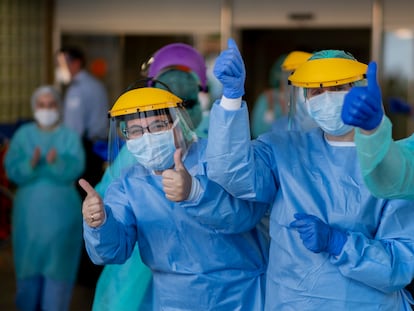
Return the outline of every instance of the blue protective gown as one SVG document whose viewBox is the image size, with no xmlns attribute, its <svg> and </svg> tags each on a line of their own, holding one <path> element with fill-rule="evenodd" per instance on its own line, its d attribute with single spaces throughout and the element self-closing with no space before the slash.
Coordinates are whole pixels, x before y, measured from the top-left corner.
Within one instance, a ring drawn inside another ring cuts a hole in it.
<svg viewBox="0 0 414 311">
<path fill-rule="evenodd" d="M 14 200 L 12 219 L 12 237 L 14 261 L 17 279 L 23 279 L 39 275 L 58 281 L 74 282 L 77 274 L 82 245 L 82 224 L 81 199 L 75 186 L 75 182 L 84 169 L 84 152 L 78 134 L 61 125 L 51 132 L 40 130 L 35 123 L 29 123 L 20 127 L 11 140 L 9 148 L 5 158 L 5 167 L 8 177 L 18 186 Z M 35 147 L 41 148 L 41 160 L 38 166 L 33 169 L 30 164 Z M 55 148 L 57 152 L 56 160 L 52 165 L 46 162 L 45 157 L 51 148 Z"/>
<path fill-rule="evenodd" d="M 92 310 L 95 311 L 109 311 L 116 310 L 129 311 L 152 310 L 152 291 L 151 285 L 152 274 L 150 269 L 142 262 L 137 245 L 131 255 L 125 263 L 121 264 L 111 264 L 105 265 L 96 285 Z M 113 179 L 110 169 L 106 169 L 100 183 L 95 186 L 95 189 L 103 198 L 106 191 Z M 136 162 L 135 158 L 129 153 L 126 147 L 123 147 L 118 155 L 115 159 L 115 161 L 125 165 L 128 163 Z"/>
<path fill-rule="evenodd" d="M 204 159 L 205 141 L 201 140 L 192 145 L 185 159 L 184 164 L 189 172 L 199 180 L 203 190 L 194 202 L 172 202 L 166 199 L 162 187 L 162 176 L 151 174 L 139 165 L 134 166 L 121 178 L 112 183 L 105 194 L 104 203 L 107 216 L 106 222 L 98 228 L 90 228 L 84 222 L 84 236 L 89 255 L 95 264 L 122 263 L 130 256 L 137 242 L 142 260 L 153 271 L 154 301 L 154 310 L 249 310 L 262 310 L 264 303 L 264 275 L 267 263 L 267 246 L 263 238 L 255 226 L 268 209 L 268 204 L 253 204 L 249 202 L 235 199 L 227 194 L 221 187 L 207 179 Z"/>
<path fill-rule="evenodd" d="M 411 310 L 408 300 L 411 296 L 403 288 L 409 284 L 414 275 L 414 201 L 375 199 L 364 185 L 354 144 L 330 145 L 319 128 L 307 132 L 293 131 L 281 133 L 273 132 L 263 135 L 251 144 L 249 143 L 248 112 L 244 102 L 239 110 L 227 111 L 216 103 L 212 109 L 209 136 L 210 142 L 207 149 L 208 176 L 224 186 L 231 193 L 246 200 L 273 203 L 270 219 L 271 242 L 267 278 L 265 310 Z M 347 240 L 340 254 L 336 257 L 323 253 L 313 253 L 305 247 L 296 230 L 289 227 L 297 212 L 313 214 L 332 226 L 347 232 Z"/>
<path fill-rule="evenodd" d="M 363 176 L 367 186 L 376 197 L 395 198 L 414 199 L 414 135 L 402 140 L 397 141 L 393 141 L 392 136 L 392 124 L 388 118 L 384 116 L 384 120 L 376 132 L 372 135 L 363 135 L 358 128 L 356 131 L 355 140 Z"/>
</svg>

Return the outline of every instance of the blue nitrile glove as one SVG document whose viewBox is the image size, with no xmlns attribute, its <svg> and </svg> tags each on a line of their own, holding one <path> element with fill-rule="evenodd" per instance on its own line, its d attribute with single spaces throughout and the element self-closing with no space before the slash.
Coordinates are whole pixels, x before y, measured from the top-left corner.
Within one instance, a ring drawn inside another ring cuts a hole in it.
<svg viewBox="0 0 414 311">
<path fill-rule="evenodd" d="M 222 83 L 223 87 L 223 94 L 226 98 L 233 99 L 242 97 L 245 93 L 244 86 L 246 73 L 244 63 L 242 57 L 234 40 L 230 38 L 228 41 L 228 46 L 227 50 L 222 51 L 216 60 L 214 68 L 214 74 L 218 80 Z"/>
<path fill-rule="evenodd" d="M 326 224 L 316 216 L 303 213 L 296 213 L 294 216 L 296 220 L 291 223 L 289 227 L 296 229 L 299 233 L 305 247 L 316 253 L 325 252 L 335 256 L 339 255 L 347 239 L 346 233 L 333 228 Z"/>
<path fill-rule="evenodd" d="M 359 127 L 365 130 L 372 130 L 379 126 L 382 120 L 384 114 L 382 104 L 381 90 L 377 81 L 377 66 L 376 62 L 369 62 L 367 73 L 368 86 L 354 86 L 345 97 L 341 115 L 344 123 L 350 125 Z"/>
<path fill-rule="evenodd" d="M 400 98 L 392 97 L 390 98 L 389 99 L 389 104 L 390 112 L 396 114 L 410 115 L 411 113 L 412 108 L 411 107 L 408 103 Z"/>
</svg>

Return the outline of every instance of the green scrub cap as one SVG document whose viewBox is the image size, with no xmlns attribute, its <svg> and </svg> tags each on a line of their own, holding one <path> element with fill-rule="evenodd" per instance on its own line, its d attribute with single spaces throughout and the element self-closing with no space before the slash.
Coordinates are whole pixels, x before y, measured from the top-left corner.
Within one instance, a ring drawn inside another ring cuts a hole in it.
<svg viewBox="0 0 414 311">
<path fill-rule="evenodd" d="M 184 100 L 184 105 L 191 119 L 192 123 L 195 128 L 198 126 L 201 121 L 202 117 L 202 112 L 201 105 L 198 98 L 198 94 L 200 90 L 198 78 L 193 72 L 180 70 L 181 69 L 168 69 L 155 78 L 157 80 L 167 85 L 171 92 L 180 98 Z M 154 87 L 165 89 L 166 87 L 159 83 L 155 83 Z"/>
</svg>

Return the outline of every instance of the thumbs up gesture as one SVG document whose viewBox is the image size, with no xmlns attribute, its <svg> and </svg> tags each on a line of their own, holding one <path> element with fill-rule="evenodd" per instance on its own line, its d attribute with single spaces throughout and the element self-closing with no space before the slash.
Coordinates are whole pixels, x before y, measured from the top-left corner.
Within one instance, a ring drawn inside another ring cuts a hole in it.
<svg viewBox="0 0 414 311">
<path fill-rule="evenodd" d="M 172 201 L 179 202 L 187 199 L 190 193 L 192 184 L 192 178 L 183 164 L 181 159 L 182 153 L 181 149 L 177 149 L 174 155 L 174 161 L 175 165 L 174 169 L 170 169 L 163 171 L 162 175 L 162 179 L 163 189 L 165 193 L 166 198 Z"/>
<path fill-rule="evenodd" d="M 371 62 L 368 66 L 367 75 L 368 85 L 363 87 L 353 87 L 345 97 L 341 115 L 344 123 L 351 125 L 356 126 L 368 131 L 376 129 L 381 122 L 384 114 L 382 103 L 381 89 L 380 88 L 377 81 L 377 65 L 375 62 Z"/>
<path fill-rule="evenodd" d="M 87 194 L 87 195 L 83 202 L 82 207 L 82 212 L 84 221 L 91 227 L 95 228 L 99 226 L 104 223 L 105 217 L 105 212 L 103 203 L 102 199 L 92 186 L 84 179 L 80 179 L 79 184 L 82 188 Z"/>
<path fill-rule="evenodd" d="M 244 89 L 245 77 L 246 77 L 245 66 L 242 57 L 234 40 L 230 38 L 228 41 L 228 48 L 221 53 L 216 60 L 214 68 L 214 73 L 218 80 L 222 83 L 223 87 L 223 95 L 227 98 L 232 99 L 239 98 L 243 96 L 245 91 Z"/>
</svg>

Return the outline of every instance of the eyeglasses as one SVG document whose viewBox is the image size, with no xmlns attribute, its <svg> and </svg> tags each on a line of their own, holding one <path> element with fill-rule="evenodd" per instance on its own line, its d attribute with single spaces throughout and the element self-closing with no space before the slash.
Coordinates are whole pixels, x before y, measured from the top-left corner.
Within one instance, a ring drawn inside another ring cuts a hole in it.
<svg viewBox="0 0 414 311">
<path fill-rule="evenodd" d="M 165 131 L 171 128 L 170 123 L 168 120 L 156 120 L 149 125 L 145 127 L 140 126 L 138 125 L 134 125 L 128 128 L 123 129 L 122 131 L 126 139 L 131 139 L 138 138 L 144 135 L 145 132 L 152 133 L 156 133 L 160 132 Z"/>
</svg>

